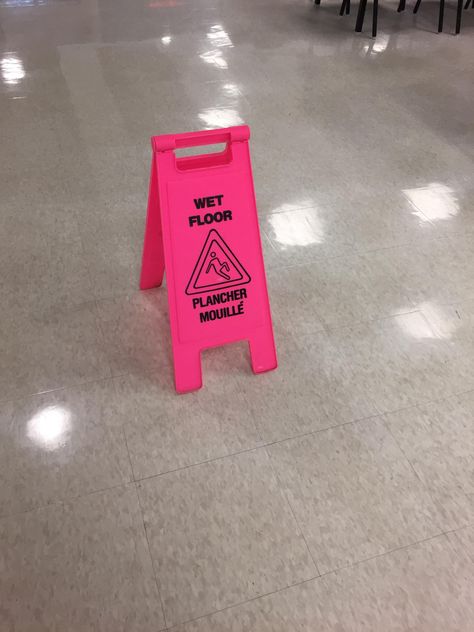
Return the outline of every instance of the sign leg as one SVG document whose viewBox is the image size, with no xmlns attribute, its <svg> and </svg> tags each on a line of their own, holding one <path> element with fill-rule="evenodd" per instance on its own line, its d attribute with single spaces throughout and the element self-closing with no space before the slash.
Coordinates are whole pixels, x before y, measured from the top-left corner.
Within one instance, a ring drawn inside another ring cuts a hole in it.
<svg viewBox="0 0 474 632">
<path fill-rule="evenodd" d="M 275 347 L 274 343 L 273 334 L 271 327 L 267 327 L 262 330 L 259 330 L 256 335 L 249 340 L 249 346 L 251 359 L 252 369 L 254 373 L 259 373 L 269 371 L 275 369 L 277 366 L 277 360 Z"/>
<path fill-rule="evenodd" d="M 144 290 L 159 286 L 162 284 L 165 266 L 164 259 L 161 219 L 159 198 L 157 173 L 155 156 L 153 155 L 151 171 L 147 214 L 145 234 L 140 281 L 140 289 Z"/>
<path fill-rule="evenodd" d="M 176 390 L 180 393 L 184 393 L 200 389 L 202 386 L 202 372 L 200 350 L 192 347 L 177 344 L 174 348 L 174 369 Z"/>
</svg>

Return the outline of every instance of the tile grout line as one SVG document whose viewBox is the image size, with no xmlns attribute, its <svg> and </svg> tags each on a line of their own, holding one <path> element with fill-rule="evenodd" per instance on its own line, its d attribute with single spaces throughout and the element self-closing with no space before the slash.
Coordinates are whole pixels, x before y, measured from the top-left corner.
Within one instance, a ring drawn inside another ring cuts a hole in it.
<svg viewBox="0 0 474 632">
<path fill-rule="evenodd" d="M 441 504 L 433 498 L 432 493 L 430 489 L 422 479 L 416 470 L 411 460 L 407 455 L 405 451 L 396 438 L 391 429 L 387 421 L 383 417 L 381 420 L 383 425 L 395 443 L 416 477 L 425 493 L 427 494 L 433 506 L 440 512 L 441 516 L 443 508 Z M 446 534 L 453 530 L 445 531 L 441 525 L 436 525 L 441 529 L 441 533 Z M 417 404 L 414 408 L 418 408 Z"/>
<path fill-rule="evenodd" d="M 387 320 L 414 313 L 419 313 L 424 316 L 431 328 L 432 325 L 423 312 L 414 306 L 414 309 L 386 315 L 378 315 L 354 321 L 348 324 L 335 326 L 323 324 L 321 329 L 308 334 L 302 334 L 305 336 L 311 336 L 317 333 L 324 333 L 332 335 L 351 326 L 368 325 L 374 324 L 381 321 Z M 53 392 L 82 385 L 122 376 L 129 374 L 126 372 L 114 373 L 109 360 L 107 356 L 107 366 L 109 375 L 105 377 L 91 380 L 73 382 L 41 391 L 27 392 L 18 396 L 8 397 L 4 399 L 0 399 L 0 404 L 6 403 L 37 395 Z M 77 305 L 78 309 L 81 305 L 94 304 L 96 312 L 98 311 L 98 302 L 103 299 L 94 298 Z M 96 317 L 97 328 L 101 339 L 101 347 L 104 347 L 104 335 L 101 323 Z M 139 290 L 125 293 L 118 293 L 112 298 L 120 298 L 129 296 L 134 293 L 138 295 L 143 292 Z M 292 266 L 282 266 L 286 269 L 309 266 L 311 264 L 305 263 Z M 441 304 L 452 307 L 461 301 L 446 301 Z M 441 341 L 446 348 L 450 348 L 449 344 L 437 334 L 436 339 Z M 467 392 L 474 389 L 467 389 L 460 392 Z M 346 256 L 331 258 L 329 259 L 339 259 Z M 383 248 L 384 251 L 395 247 Z M 296 340 L 299 338 L 293 334 Z"/>
<path fill-rule="evenodd" d="M 199 616 L 173 625 L 165 630 L 170 630 L 176 629 L 181 626 L 184 626 L 189 624 L 215 615 L 224 612 L 233 608 L 243 606 L 263 598 L 271 596 L 292 588 L 314 581 L 318 581 L 321 576 L 317 576 L 292 584 L 290 584 L 282 588 L 266 593 L 261 594 L 244 601 L 238 602 L 225 607 Z"/>
<path fill-rule="evenodd" d="M 413 404 L 363 417 L 331 425 L 327 427 L 285 437 L 281 439 L 261 443 L 252 447 L 222 455 L 180 467 L 142 477 L 136 478 L 132 466 L 132 480 L 119 483 L 109 486 L 103 487 L 69 497 L 59 499 L 27 509 L 10 513 L 0 514 L 0 520 L 21 515 L 49 507 L 75 501 L 93 494 L 109 491 L 125 485 L 142 482 L 211 463 L 228 458 L 236 457 L 243 454 L 294 440 L 319 434 L 334 429 L 356 424 L 373 419 L 382 418 L 388 415 L 444 401 L 474 392 L 474 389 L 470 388 L 446 396 Z M 37 393 L 6 401 L 0 403 L 4 404 L 40 396 L 49 393 L 55 393 L 91 384 L 112 381 L 131 374 L 126 373 L 121 375 L 103 378 L 60 388 L 54 390 Z M 124 438 L 130 459 L 129 447 L 124 434 Z M 390 431 L 392 438 L 398 443 Z"/>
<path fill-rule="evenodd" d="M 326 572 L 321 575 L 321 578 L 346 570 L 382 557 L 384 557 L 393 553 L 411 548 L 438 538 L 441 538 L 452 532 L 451 530 L 447 531 L 444 531 L 420 540 L 417 540 L 407 544 L 387 550 L 383 552 L 370 557 L 359 560 Z"/>
<path fill-rule="evenodd" d="M 111 381 L 129 375 L 128 373 L 120 373 L 122 374 L 113 375 L 89 380 L 85 381 L 75 382 L 54 388 L 48 389 L 46 390 L 29 393 L 8 399 L 4 400 L 0 400 L 0 405 L 5 404 L 9 404 L 33 398 L 55 393 L 59 393 L 65 390 L 72 390 L 77 389 L 83 386 L 88 386 L 94 384 L 99 384 L 103 382 Z"/>
<path fill-rule="evenodd" d="M 142 504 L 138 487 L 139 483 L 133 482 L 137 498 L 142 520 L 143 529 L 145 536 L 149 555 L 156 587 L 158 594 L 163 617 L 164 625 L 164 630 L 168 629 L 163 601 L 160 588 L 159 587 L 157 572 L 155 566 L 154 560 L 152 555 L 151 550 L 148 534 L 145 521 L 145 516 Z"/>
<path fill-rule="evenodd" d="M 23 515 L 50 508 L 51 507 L 56 507 L 75 502 L 93 495 L 111 491 L 129 485 L 133 485 L 136 481 L 131 480 L 104 487 L 87 492 L 75 495 L 65 498 L 60 498 L 47 503 L 42 504 L 26 509 L 9 513 L 0 514 L 0 521 L 18 517 Z"/>
<path fill-rule="evenodd" d="M 180 467 L 137 479 L 136 482 L 141 482 L 155 478 L 178 472 L 228 458 L 254 451 L 264 449 L 270 446 L 305 437 L 318 434 L 324 432 L 337 428 L 357 423 L 371 419 L 377 418 L 381 415 L 378 412 L 377 414 L 368 416 L 319 429 L 287 437 L 274 441 L 264 442 L 258 445 L 231 453 L 214 457 L 206 460 L 190 464 Z"/>
<path fill-rule="evenodd" d="M 216 456 L 216 457 L 163 472 L 122 482 L 115 485 L 99 488 L 82 494 L 78 494 L 67 498 L 61 498 L 45 504 L 38 505 L 34 507 L 17 512 L 2 514 L 0 516 L 0 520 L 25 514 L 49 507 L 68 503 L 98 493 L 104 492 L 115 489 L 122 486 L 140 483 L 156 478 L 183 471 L 192 468 L 204 465 L 228 458 L 236 457 L 249 452 L 260 450 L 272 445 L 326 431 L 335 428 L 377 417 L 380 415 L 376 415 L 365 418 L 347 422 L 334 426 L 282 439 L 274 442 L 264 443 L 242 450 L 224 455 Z M 105 380 L 116 379 L 114 378 L 105 378 Z"/>
<path fill-rule="evenodd" d="M 95 312 L 94 315 L 96 326 L 100 336 L 100 343 L 99 347 L 100 351 L 104 354 L 106 360 L 109 373 L 111 378 L 115 377 L 113 373 L 112 366 L 110 359 L 109 353 L 107 353 L 106 337 L 105 337 L 103 325 L 102 320 L 100 317 L 100 310 L 98 298 L 94 297 Z"/>
<path fill-rule="evenodd" d="M 346 570 L 382 557 L 389 555 L 398 551 L 405 550 L 435 539 L 443 537 L 473 525 L 467 525 L 458 529 L 444 531 L 438 534 L 392 549 L 385 551 L 381 553 L 331 570 L 314 577 L 292 584 L 271 592 L 262 594 L 247 600 L 233 604 L 215 611 L 207 613 L 198 617 L 178 623 L 166 629 L 171 630 L 207 618 L 234 608 L 246 605 L 253 602 L 311 582 L 317 582 L 323 580 L 323 578 L 342 572 Z"/>
<path fill-rule="evenodd" d="M 302 528 L 296 516 L 287 494 L 282 485 L 279 477 L 274 467 L 270 454 L 268 453 L 267 446 L 264 446 L 265 453 L 270 466 L 272 472 L 279 490 L 287 504 L 288 507 L 293 517 L 295 523 L 300 533 L 300 535 L 305 544 L 308 553 L 314 565 L 318 575 L 316 576 L 320 577 L 321 573 L 316 560 L 311 551 L 304 533 Z"/>
</svg>

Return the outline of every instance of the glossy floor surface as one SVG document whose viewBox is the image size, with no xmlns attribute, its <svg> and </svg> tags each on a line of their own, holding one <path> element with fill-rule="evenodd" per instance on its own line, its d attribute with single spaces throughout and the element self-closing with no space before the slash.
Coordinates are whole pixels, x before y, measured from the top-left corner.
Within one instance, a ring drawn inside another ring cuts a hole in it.
<svg viewBox="0 0 474 632">
<path fill-rule="evenodd" d="M 381 3 L 377 40 L 353 32 L 355 14 L 339 19 L 337 4 L 324 0 L 319 8 L 303 0 L 0 0 L 1 115 L 0 316 L 0 630 L 7 632 L 154 632 L 175 626 L 181 632 L 471 632 L 474 628 L 474 238 L 473 11 L 464 11 L 462 35 L 453 37 L 454 4 L 446 6 L 446 34 L 436 35 L 437 4 L 423 1 L 419 15 L 397 14 L 395 3 Z M 240 124 L 250 123 L 256 188 L 280 362 L 277 372 L 256 376 L 250 373 L 246 343 L 203 354 L 205 385 L 201 392 L 177 397 L 173 388 L 165 288 L 141 293 L 137 289 L 146 204 L 151 134 Z"/>
</svg>

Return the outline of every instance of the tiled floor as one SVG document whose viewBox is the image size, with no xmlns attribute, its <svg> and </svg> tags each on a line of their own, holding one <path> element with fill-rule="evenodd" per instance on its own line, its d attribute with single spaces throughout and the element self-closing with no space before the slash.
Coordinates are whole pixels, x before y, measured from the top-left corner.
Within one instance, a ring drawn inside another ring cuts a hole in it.
<svg viewBox="0 0 474 632">
<path fill-rule="evenodd" d="M 339 19 L 337 2 L 299 0 L 0 0 L 0 194 L 0 632 L 153 632 L 172 627 L 178 632 L 472 632 L 474 625 L 474 133 L 473 9 L 464 12 L 461 36 L 452 36 L 455 2 L 447 4 L 445 34 L 436 35 L 437 3 L 423 2 L 419 14 L 397 14 L 395 2 L 381 3 L 377 40 L 369 38 L 370 11 L 363 35 L 353 33 L 355 14 Z M 174 393 L 165 288 L 140 294 L 137 289 L 148 184 L 151 134 L 241 124 L 251 124 L 254 173 L 280 363 L 276 373 L 252 376 L 245 343 L 203 353 L 205 389 L 183 397 Z"/>
</svg>

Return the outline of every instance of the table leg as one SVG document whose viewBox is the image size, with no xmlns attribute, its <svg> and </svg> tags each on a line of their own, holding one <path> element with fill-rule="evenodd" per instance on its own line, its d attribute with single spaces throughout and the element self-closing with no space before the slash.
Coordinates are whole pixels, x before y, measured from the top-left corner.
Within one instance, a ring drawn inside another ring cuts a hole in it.
<svg viewBox="0 0 474 632">
<path fill-rule="evenodd" d="M 461 24 L 461 19 L 463 8 L 463 0 L 458 0 L 457 11 L 456 23 L 455 34 L 457 34 L 460 32 Z"/>
<path fill-rule="evenodd" d="M 357 32 L 361 32 L 362 30 L 367 2 L 367 0 L 359 0 L 359 5 L 356 23 L 355 31 Z"/>
<path fill-rule="evenodd" d="M 373 0 L 373 10 L 372 31 L 372 37 L 376 38 L 377 32 L 377 28 L 378 8 L 378 0 Z"/>
<path fill-rule="evenodd" d="M 440 0 L 439 18 L 438 31 L 438 32 L 442 32 L 443 30 L 444 16 L 444 12 L 445 0 Z"/>
</svg>

